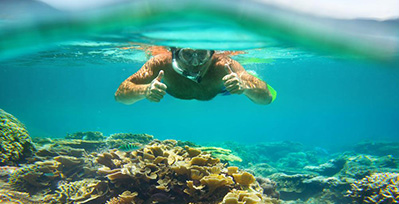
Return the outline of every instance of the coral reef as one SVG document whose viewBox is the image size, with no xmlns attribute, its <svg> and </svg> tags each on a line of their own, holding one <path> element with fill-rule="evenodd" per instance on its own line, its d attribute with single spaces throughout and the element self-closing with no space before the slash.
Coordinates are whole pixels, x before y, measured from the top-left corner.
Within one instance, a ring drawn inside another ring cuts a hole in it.
<svg viewBox="0 0 399 204">
<path fill-rule="evenodd" d="M 108 153 L 98 154 L 96 161 L 104 166 L 99 169 L 99 174 L 103 175 L 109 179 L 115 186 L 114 191 L 120 194 L 127 189 L 138 193 L 136 199 L 141 200 L 146 203 L 153 202 L 186 203 L 213 203 L 222 202 L 225 195 L 234 189 L 257 193 L 261 195 L 263 190 L 252 175 L 246 172 L 239 171 L 238 168 L 230 168 L 230 172 L 219 159 L 213 157 L 208 153 L 202 151 L 188 146 L 184 147 L 177 146 L 177 142 L 173 140 L 160 141 L 154 140 L 148 145 L 141 149 L 130 152 L 123 152 L 114 150 Z M 260 201 L 255 203 L 265 202 L 261 199 Z"/>
<path fill-rule="evenodd" d="M 25 127 L 17 118 L 1 109 L 0 110 L 0 166 L 7 165 L 12 165 L 23 159 L 32 155 L 35 149 L 28 133 Z"/>
<path fill-rule="evenodd" d="M 268 162 L 273 161 L 277 161 L 291 153 L 295 153 L 304 152 L 305 150 L 304 146 L 302 144 L 289 141 L 284 141 L 282 142 L 275 142 L 258 144 L 254 147 L 254 151 L 258 152 L 259 156 L 259 157 L 264 156 L 263 159 L 267 159 Z"/>
<path fill-rule="evenodd" d="M 332 159 L 325 163 L 317 166 L 305 166 L 304 169 L 314 172 L 316 172 L 323 176 L 332 176 L 336 174 L 342 170 L 346 163 L 346 160 L 343 158 L 338 158 L 336 159 Z"/>
<path fill-rule="evenodd" d="M 153 140 L 155 138 L 151 135 L 147 134 L 142 134 L 124 133 L 116 133 L 111 135 L 107 138 L 110 140 L 115 140 L 119 139 L 124 140 L 128 140 L 131 142 L 135 142 L 143 144 L 147 144 Z"/>
<path fill-rule="evenodd" d="M 143 134 L 123 133 L 117 133 L 109 136 L 106 140 L 107 147 L 110 149 L 114 149 L 116 148 L 122 150 L 130 150 L 130 149 L 134 150 L 136 148 L 130 148 L 136 146 L 138 146 L 137 147 L 145 145 L 152 141 L 155 138 L 151 135 L 147 134 Z"/>
<path fill-rule="evenodd" d="M 196 148 L 204 152 L 208 152 L 211 153 L 212 156 L 217 158 L 224 162 L 242 162 L 242 159 L 232 153 L 232 150 L 226 149 L 219 147 L 198 147 Z"/>
<path fill-rule="evenodd" d="M 358 153 L 363 154 L 367 154 L 377 156 L 382 156 L 391 155 L 395 157 L 399 157 L 399 143 L 397 142 L 388 141 L 384 142 L 378 142 L 370 141 L 368 142 L 361 142 L 355 145 L 354 150 Z"/>
<path fill-rule="evenodd" d="M 58 181 L 64 180 L 67 181 L 76 181 L 86 177 L 96 175 L 97 168 L 93 167 L 92 162 L 79 158 L 68 156 L 57 156 L 50 160 L 42 161 L 38 161 L 33 164 L 27 166 L 16 170 L 11 174 L 9 180 L 9 184 L 17 190 L 24 191 L 32 194 L 36 194 L 40 191 L 48 189 L 54 189 L 54 186 L 56 186 Z"/>
<path fill-rule="evenodd" d="M 69 139 L 84 140 L 95 140 L 93 141 L 99 140 L 103 140 L 107 138 L 101 132 L 97 131 L 89 131 L 87 132 L 78 132 L 71 134 L 68 133 L 65 139 Z"/>
<path fill-rule="evenodd" d="M 261 194 L 253 192 L 249 192 L 234 189 L 226 195 L 223 199 L 223 201 L 219 204 L 263 204 L 265 203 L 276 204 L 280 203 L 276 200 L 271 198 L 266 197 L 266 198 Z"/>
<path fill-rule="evenodd" d="M 53 195 L 49 195 L 45 196 L 42 195 L 38 196 L 33 196 L 29 194 L 30 193 L 16 191 L 8 189 L 0 189 L 0 203 L 5 204 L 41 204 L 45 203 L 46 204 L 55 203 Z"/>
<path fill-rule="evenodd" d="M 231 143 L 214 144 L 207 147 L 202 147 L 193 143 L 171 140 L 160 141 L 147 134 L 118 133 L 107 137 L 98 132 L 69 134 L 68 139 L 56 139 L 34 138 L 37 148 L 35 154 L 25 159 L 26 164 L 19 162 L 19 166 L 4 166 L 0 168 L 0 201 L 8 201 L 16 203 L 94 203 L 121 204 L 172 203 L 208 204 L 281 203 L 287 204 L 350 203 L 397 203 L 398 169 L 398 162 L 394 155 L 375 156 L 350 152 L 339 154 L 327 154 L 325 149 L 307 148 L 294 142 L 279 142 L 250 145 Z"/>
<path fill-rule="evenodd" d="M 136 203 L 135 199 L 138 194 L 137 192 L 124 191 L 122 194 L 117 197 L 113 197 L 113 198 L 106 202 L 106 204 L 129 204 Z"/>
<path fill-rule="evenodd" d="M 263 190 L 263 194 L 267 195 L 269 197 L 279 199 L 280 197 L 279 193 L 276 191 L 277 187 L 277 183 L 268 178 L 261 177 L 257 177 L 256 180 L 259 184 L 260 186 Z"/>
<path fill-rule="evenodd" d="M 60 139 L 56 139 L 58 140 L 53 140 L 54 142 L 53 146 L 54 145 L 62 147 L 67 147 L 75 149 L 83 149 L 87 152 L 102 151 L 100 150 L 107 149 L 107 146 L 105 142 L 100 140 L 86 140 L 76 139 L 70 140 Z"/>
<path fill-rule="evenodd" d="M 319 148 L 307 148 L 299 143 L 287 141 L 278 142 L 262 143 L 252 145 L 245 145 L 233 142 L 225 142 L 221 144 L 213 144 L 232 151 L 229 154 L 235 155 L 243 161 L 239 163 L 235 162 L 234 165 L 237 165 L 242 168 L 246 168 L 249 166 L 254 166 L 265 163 L 269 164 L 271 168 L 265 172 L 269 171 L 270 173 L 266 175 L 261 173 L 262 176 L 267 176 L 275 172 L 297 173 L 298 169 L 310 165 L 315 165 L 328 160 L 326 150 Z"/>
<path fill-rule="evenodd" d="M 285 172 L 278 168 L 276 174 L 276 169 L 267 164 L 257 164 L 249 167 L 253 170 L 255 175 L 265 175 L 272 180 L 277 183 L 277 189 L 280 193 L 280 198 L 283 200 L 297 200 L 299 199 L 306 203 L 350 203 L 350 199 L 344 196 L 346 192 L 357 179 L 360 179 L 370 175 L 374 172 L 399 172 L 399 171 L 396 167 L 396 159 L 389 155 L 381 157 L 351 153 L 343 153 L 324 163 L 314 166 L 306 166 L 302 169 L 297 169 L 295 174 L 291 174 L 292 170 Z"/>
<path fill-rule="evenodd" d="M 351 184 L 351 190 L 348 190 L 348 196 L 352 198 L 356 203 L 379 203 L 384 204 L 399 203 L 399 173 L 375 173 Z"/>
<path fill-rule="evenodd" d="M 38 149 L 35 154 L 35 157 L 28 160 L 32 161 L 36 161 L 38 160 L 42 161 L 50 159 L 56 156 L 70 156 L 79 158 L 84 156 L 86 153 L 85 149 L 73 148 L 68 146 L 60 145 L 59 145 L 55 143 L 55 144 L 46 145 L 42 147 L 38 148 Z"/>
<path fill-rule="evenodd" d="M 35 137 L 34 140 L 39 147 L 39 151 L 35 155 L 41 157 L 48 156 L 63 155 L 76 156 L 76 154 L 85 152 L 87 153 L 105 151 L 109 149 L 119 149 L 125 151 L 129 151 L 134 150 L 140 148 L 146 144 L 153 140 L 153 136 L 146 134 L 118 133 L 112 135 L 108 137 L 104 136 L 103 133 L 96 131 L 98 132 L 78 132 L 71 134 L 67 134 L 66 139 L 52 139 Z"/>
<path fill-rule="evenodd" d="M 327 193 L 337 195 L 339 195 L 335 197 L 343 197 L 344 192 L 348 189 L 349 185 L 348 183 L 343 182 L 337 178 L 333 177 L 326 177 L 306 174 L 302 174 L 288 175 L 281 173 L 277 173 L 270 176 L 273 181 L 277 183 L 277 189 L 280 193 L 280 197 L 285 200 L 295 200 L 300 199 L 306 201 L 315 197 L 323 197 Z M 342 199 L 335 199 L 341 203 L 346 203 L 344 198 Z"/>
<path fill-rule="evenodd" d="M 361 155 L 355 154 L 350 155 L 344 154 L 339 157 L 345 158 L 346 162 L 344 166 L 341 171 L 336 175 L 343 178 L 348 178 L 357 180 L 369 175 L 375 172 L 399 172 L 397 168 L 397 162 L 395 158 L 389 155 L 380 157 L 376 156 L 360 154 Z"/>
<path fill-rule="evenodd" d="M 109 191 L 108 184 L 103 181 L 98 180 L 94 179 L 84 179 L 79 181 L 71 182 L 62 181 L 58 184 L 57 199 L 58 203 L 65 203 L 69 204 L 76 203 L 104 203 L 107 199 L 106 195 Z"/>
</svg>

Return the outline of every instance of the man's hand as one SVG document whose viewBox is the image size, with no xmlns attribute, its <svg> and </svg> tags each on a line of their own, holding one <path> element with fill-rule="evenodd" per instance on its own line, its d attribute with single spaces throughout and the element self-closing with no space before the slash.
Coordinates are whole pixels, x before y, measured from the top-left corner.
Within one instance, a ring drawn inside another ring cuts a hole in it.
<svg viewBox="0 0 399 204">
<path fill-rule="evenodd" d="M 163 97 L 166 93 L 167 86 L 163 83 L 161 81 L 164 75 L 164 71 L 162 70 L 161 70 L 158 75 L 149 85 L 146 91 L 145 97 L 150 101 L 153 102 L 159 102 Z"/>
<path fill-rule="evenodd" d="M 242 94 L 244 91 L 244 85 L 241 79 L 237 74 L 232 71 L 229 64 L 225 64 L 225 69 L 228 74 L 222 78 L 223 81 L 227 91 L 228 91 L 232 94 Z"/>
</svg>

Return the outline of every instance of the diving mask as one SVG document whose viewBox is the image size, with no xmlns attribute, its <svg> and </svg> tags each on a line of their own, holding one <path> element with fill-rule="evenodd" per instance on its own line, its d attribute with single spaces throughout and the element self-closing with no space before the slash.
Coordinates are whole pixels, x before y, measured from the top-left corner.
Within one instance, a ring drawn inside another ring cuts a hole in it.
<svg viewBox="0 0 399 204">
<path fill-rule="evenodd" d="M 206 71 L 208 67 L 201 67 L 205 64 L 212 58 L 214 51 L 206 50 L 197 50 L 186 48 L 182 49 L 172 48 L 172 66 L 175 71 L 181 75 L 185 77 L 198 83 L 200 83 L 203 75 Z M 181 62 L 183 66 L 178 66 Z"/>
</svg>

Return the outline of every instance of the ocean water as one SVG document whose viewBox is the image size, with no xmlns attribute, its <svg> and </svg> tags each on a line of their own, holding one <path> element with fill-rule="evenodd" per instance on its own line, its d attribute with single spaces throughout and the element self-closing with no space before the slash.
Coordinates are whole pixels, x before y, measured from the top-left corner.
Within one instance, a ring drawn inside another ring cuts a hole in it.
<svg viewBox="0 0 399 204">
<path fill-rule="evenodd" d="M 296 204 L 398 203 L 399 159 L 399 19 L 344 18 L 303 13 L 257 0 L 204 0 L 195 2 L 190 0 L 119 0 L 97 8 L 69 11 L 55 8 L 40 1 L 0 1 L 0 109 L 12 114 L 26 126 L 33 141 L 24 141 L 25 134 L 2 113 L 0 127 L 0 203 L 124 203 L 122 197 L 134 199 L 135 203 L 222 203 L 224 199 L 232 201 L 231 192 L 241 192 L 240 199 L 262 199 L 263 203 Z M 186 47 L 236 53 L 230 57 L 241 63 L 245 69 L 267 82 L 277 91 L 277 98 L 270 105 L 256 105 L 243 95 L 218 96 L 209 101 L 183 100 L 167 95 L 158 103 L 143 100 L 129 106 L 115 101 L 114 94 L 121 82 L 141 68 L 152 56 L 147 52 L 150 46 Z M 106 137 L 90 138 L 90 131 L 100 131 Z M 140 133 L 149 134 L 160 140 L 147 144 L 149 137 Z M 228 184 L 212 188 L 215 179 Z M 175 144 L 165 139 L 189 141 Z M 9 139 L 18 135 L 20 139 Z M 84 132 L 80 138 L 78 132 Z M 235 167 L 239 169 L 231 174 Z"/>
<path fill-rule="evenodd" d="M 234 6 L 223 1 L 195 3 L 184 1 L 178 6 L 171 1 L 153 1 L 162 4 L 157 7 L 149 1 L 138 1 L 100 10 L 67 13 L 45 6 L 40 16 L 29 13 L 8 15 L 1 21 L 0 44 L 0 108 L 14 115 L 26 125 L 31 136 L 61 138 L 67 134 L 82 131 L 99 131 L 107 135 L 120 132 L 147 133 L 159 139 L 187 140 L 200 143 L 232 141 L 247 144 L 278 141 L 292 141 L 328 149 L 344 148 L 362 141 L 399 141 L 399 110 L 398 21 L 350 20 L 340 20 L 308 16 L 252 2 L 248 4 L 240 1 Z M 277 98 L 272 104 L 265 106 L 255 104 L 242 95 L 218 96 L 210 101 L 180 100 L 167 95 L 159 104 L 144 100 L 132 105 L 125 105 L 115 102 L 114 93 L 122 81 L 135 72 L 149 59 L 142 49 L 144 45 L 175 46 L 224 50 L 239 50 L 245 53 L 233 57 L 247 69 L 254 71 L 277 91 Z"/>
</svg>

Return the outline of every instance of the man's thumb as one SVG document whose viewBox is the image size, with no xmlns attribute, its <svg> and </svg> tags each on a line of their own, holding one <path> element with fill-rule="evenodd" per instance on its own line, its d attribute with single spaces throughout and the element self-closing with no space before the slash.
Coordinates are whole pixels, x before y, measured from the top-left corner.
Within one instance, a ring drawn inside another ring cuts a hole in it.
<svg viewBox="0 0 399 204">
<path fill-rule="evenodd" d="M 158 77 L 157 75 L 156 80 L 158 80 L 160 83 L 164 75 L 164 71 L 162 70 L 158 73 Z"/>
<path fill-rule="evenodd" d="M 233 72 L 229 64 L 225 64 L 225 71 L 229 74 L 233 73 Z"/>
</svg>

